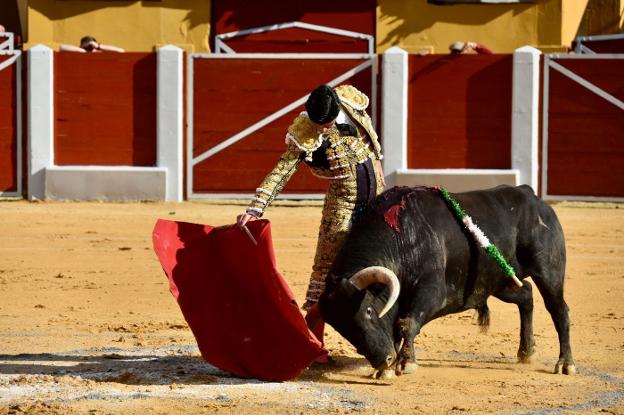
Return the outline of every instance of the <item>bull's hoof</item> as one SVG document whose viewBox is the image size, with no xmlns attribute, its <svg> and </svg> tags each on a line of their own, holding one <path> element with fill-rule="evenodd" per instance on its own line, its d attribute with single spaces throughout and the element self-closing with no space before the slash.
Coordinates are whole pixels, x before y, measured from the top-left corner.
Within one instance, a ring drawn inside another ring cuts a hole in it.
<svg viewBox="0 0 624 415">
<path fill-rule="evenodd" d="M 529 351 L 519 350 L 517 354 L 518 362 L 519 363 L 530 363 L 531 361 L 531 356 L 535 353 L 535 349 Z"/>
<path fill-rule="evenodd" d="M 565 358 L 567 357 L 561 357 L 555 366 L 555 375 L 572 375 L 576 374 L 576 366 L 574 366 L 574 361 L 571 357 Z"/>
<path fill-rule="evenodd" d="M 574 364 L 567 363 L 563 361 L 560 360 L 556 365 L 554 371 L 555 374 L 573 375 L 576 374 L 576 368 Z"/>
<path fill-rule="evenodd" d="M 415 362 L 408 362 L 404 364 L 397 364 L 396 368 L 395 369 L 395 373 L 398 377 L 399 376 L 403 374 L 411 374 L 415 372 L 419 365 Z"/>
<path fill-rule="evenodd" d="M 374 370 L 374 371 L 371 377 L 374 379 L 391 379 L 394 377 L 394 373 L 392 371 L 388 370 Z"/>
<path fill-rule="evenodd" d="M 403 371 L 404 374 L 411 374 L 415 372 L 418 367 L 418 364 L 415 362 L 407 362 Z"/>
<path fill-rule="evenodd" d="M 535 342 L 533 341 L 532 340 L 530 346 L 526 347 L 521 345 L 517 353 L 518 363 L 530 363 L 531 361 L 531 357 L 535 352 Z"/>
</svg>

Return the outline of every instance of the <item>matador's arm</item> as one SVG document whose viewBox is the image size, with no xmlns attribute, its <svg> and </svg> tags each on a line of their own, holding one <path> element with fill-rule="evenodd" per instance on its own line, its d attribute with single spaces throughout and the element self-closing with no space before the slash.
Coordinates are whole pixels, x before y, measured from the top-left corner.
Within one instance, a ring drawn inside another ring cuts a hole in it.
<svg viewBox="0 0 624 415">
<path fill-rule="evenodd" d="M 255 217 L 261 217 L 266 209 L 273 200 L 282 190 L 288 181 L 297 169 L 305 154 L 301 150 L 291 143 L 289 143 L 288 149 L 281 155 L 279 160 L 274 168 L 265 178 L 257 189 L 252 201 L 245 212 Z"/>
</svg>

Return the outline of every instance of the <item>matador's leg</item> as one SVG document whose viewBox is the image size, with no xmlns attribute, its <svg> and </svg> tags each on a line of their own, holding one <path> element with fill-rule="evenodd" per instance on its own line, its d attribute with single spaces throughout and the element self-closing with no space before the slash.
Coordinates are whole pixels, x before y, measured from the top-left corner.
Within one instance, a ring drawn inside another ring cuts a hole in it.
<svg viewBox="0 0 624 415">
<path fill-rule="evenodd" d="M 355 180 L 346 180 L 332 182 L 326 196 L 322 216 L 313 268 L 306 296 L 306 302 L 303 309 L 308 309 L 317 302 L 325 286 L 325 280 L 332 266 L 334 260 L 344 242 L 349 229 L 357 192 Z"/>
</svg>

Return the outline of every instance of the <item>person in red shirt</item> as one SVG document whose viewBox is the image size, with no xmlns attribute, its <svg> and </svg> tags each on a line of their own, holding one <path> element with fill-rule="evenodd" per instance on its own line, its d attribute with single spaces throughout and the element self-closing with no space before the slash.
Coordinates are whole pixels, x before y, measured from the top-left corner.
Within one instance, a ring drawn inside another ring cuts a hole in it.
<svg viewBox="0 0 624 415">
<path fill-rule="evenodd" d="M 465 54 L 473 52 L 479 54 L 491 54 L 493 53 L 490 49 L 483 45 L 475 42 L 462 42 L 458 41 L 451 44 L 449 48 L 451 54 Z"/>
</svg>

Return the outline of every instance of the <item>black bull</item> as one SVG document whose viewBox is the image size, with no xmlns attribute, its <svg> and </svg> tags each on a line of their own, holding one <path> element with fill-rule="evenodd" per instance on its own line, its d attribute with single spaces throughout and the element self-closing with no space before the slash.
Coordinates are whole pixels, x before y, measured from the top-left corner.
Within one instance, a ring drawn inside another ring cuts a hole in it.
<svg viewBox="0 0 624 415">
<path fill-rule="evenodd" d="M 487 301 L 489 295 L 518 306 L 520 315 L 520 342 L 518 352 L 519 361 L 526 362 L 534 352 L 532 285 L 525 279 L 521 288 L 516 287 L 499 266 L 476 242 L 435 189 L 395 187 L 380 195 L 353 226 L 327 280 L 326 288 L 319 301 L 321 316 L 365 356 L 379 375 L 392 366 L 398 375 L 415 365 L 414 342 L 416 336 L 427 322 L 445 315 L 471 309 L 478 309 L 480 324 L 489 323 Z M 568 309 L 563 295 L 566 254 L 562 228 L 552 208 L 537 198 L 529 186 L 501 186 L 494 189 L 453 194 L 456 199 L 491 242 L 497 246 L 521 280 L 530 276 L 543 297 L 559 337 L 560 353 L 555 373 L 573 374 L 575 369 L 570 346 Z"/>
</svg>

